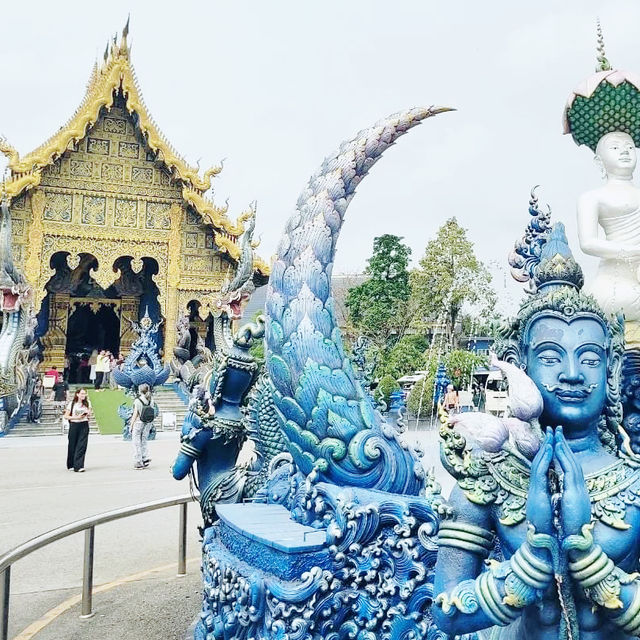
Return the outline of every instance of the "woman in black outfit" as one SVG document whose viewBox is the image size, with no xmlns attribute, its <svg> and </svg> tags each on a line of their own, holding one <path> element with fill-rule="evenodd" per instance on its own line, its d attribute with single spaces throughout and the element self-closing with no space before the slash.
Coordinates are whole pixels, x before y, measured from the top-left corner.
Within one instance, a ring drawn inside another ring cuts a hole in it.
<svg viewBox="0 0 640 640">
<path fill-rule="evenodd" d="M 85 472 L 84 461 L 88 442 L 89 428 L 89 420 L 91 413 L 91 406 L 88 399 L 86 390 L 81 388 L 74 393 L 73 400 L 68 405 L 64 415 L 65 419 L 69 421 L 68 445 L 67 460 L 67 470 L 73 469 L 76 472 Z"/>
</svg>

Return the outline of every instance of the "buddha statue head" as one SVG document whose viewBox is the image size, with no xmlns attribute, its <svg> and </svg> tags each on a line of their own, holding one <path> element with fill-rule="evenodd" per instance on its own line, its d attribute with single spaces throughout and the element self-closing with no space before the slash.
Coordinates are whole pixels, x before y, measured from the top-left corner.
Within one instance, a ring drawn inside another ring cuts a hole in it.
<svg viewBox="0 0 640 640">
<path fill-rule="evenodd" d="M 596 150 L 595 160 L 600 166 L 604 177 L 625 179 L 630 180 L 636 167 L 636 148 L 632 137 L 627 133 L 620 131 L 615 131 L 604 134 L 599 140 L 596 146 Z"/>
<path fill-rule="evenodd" d="M 516 250 L 509 260 L 520 281 L 527 272 L 531 280 L 530 295 L 521 307 L 517 316 L 503 331 L 502 340 L 496 345 L 499 357 L 522 368 L 536 385 L 542 396 L 544 407 L 539 419 L 542 426 L 564 426 L 567 435 L 591 425 L 598 430 L 602 442 L 612 450 L 616 447 L 616 436 L 621 435 L 622 408 L 620 398 L 620 373 L 623 353 L 624 323 L 622 316 L 607 317 L 594 298 L 582 291 L 583 277 L 581 268 L 574 260 L 568 245 L 563 225 L 558 223 L 551 228 L 547 219 L 540 232 L 539 221 L 532 220 L 523 240 L 516 245 Z"/>
</svg>

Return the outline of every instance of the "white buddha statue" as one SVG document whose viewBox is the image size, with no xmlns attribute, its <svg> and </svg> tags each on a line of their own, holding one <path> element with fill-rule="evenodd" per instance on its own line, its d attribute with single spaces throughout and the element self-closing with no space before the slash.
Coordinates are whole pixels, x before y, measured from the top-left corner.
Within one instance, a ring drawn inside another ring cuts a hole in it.
<svg viewBox="0 0 640 640">
<path fill-rule="evenodd" d="M 579 198 L 577 210 L 580 247 L 585 253 L 601 258 L 596 277 L 584 287 L 594 296 L 606 312 L 623 311 L 629 329 L 635 334 L 633 323 L 638 323 L 638 332 L 640 332 L 640 282 L 637 274 L 640 263 L 640 189 L 633 184 L 633 173 L 636 166 L 636 150 L 633 139 L 626 133 L 615 131 L 601 136 L 596 147 L 596 159 L 601 165 L 607 181 L 602 187 L 586 192 Z M 604 232 L 604 239 L 599 232 L 599 226 Z"/>
</svg>

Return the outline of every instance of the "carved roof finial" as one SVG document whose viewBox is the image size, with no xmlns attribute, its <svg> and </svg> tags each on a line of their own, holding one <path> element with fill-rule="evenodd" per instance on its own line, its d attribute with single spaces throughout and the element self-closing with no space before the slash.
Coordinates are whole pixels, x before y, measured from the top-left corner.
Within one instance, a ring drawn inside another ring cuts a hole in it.
<svg viewBox="0 0 640 640">
<path fill-rule="evenodd" d="M 604 42 L 600 20 L 598 18 L 597 23 L 597 62 L 596 71 L 607 71 L 611 70 L 611 65 L 606 57 L 605 52 Z"/>
</svg>

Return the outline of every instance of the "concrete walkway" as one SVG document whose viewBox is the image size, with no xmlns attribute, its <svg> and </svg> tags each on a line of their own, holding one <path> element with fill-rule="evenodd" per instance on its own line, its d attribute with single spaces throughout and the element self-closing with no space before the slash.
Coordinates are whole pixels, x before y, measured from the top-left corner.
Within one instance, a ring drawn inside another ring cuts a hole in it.
<svg viewBox="0 0 640 640">
<path fill-rule="evenodd" d="M 94 596 L 94 617 L 81 621 L 77 597 L 81 591 L 83 535 L 78 534 L 57 542 L 19 561 L 13 566 L 9 637 L 24 640 L 34 637 L 38 640 L 147 640 L 183 640 L 187 629 L 200 610 L 200 545 L 197 527 L 201 522 L 198 504 L 189 505 L 187 577 L 177 578 L 178 506 L 98 526 L 96 532 L 94 584 L 97 590 Z M 132 469 L 132 443 L 122 441 L 119 436 L 90 436 L 85 474 L 65 470 L 66 438 L 59 436 L 0 439 L 0 553 L 50 529 L 109 510 L 161 498 L 188 494 L 188 481 L 176 482 L 168 472 L 179 446 L 177 433 L 159 433 L 157 440 L 150 443 L 152 462 L 150 468 L 140 471 Z M 436 431 L 410 432 L 406 434 L 407 440 L 420 442 L 425 450 L 424 467 L 434 466 L 446 496 L 453 483 L 440 466 Z"/>
</svg>

